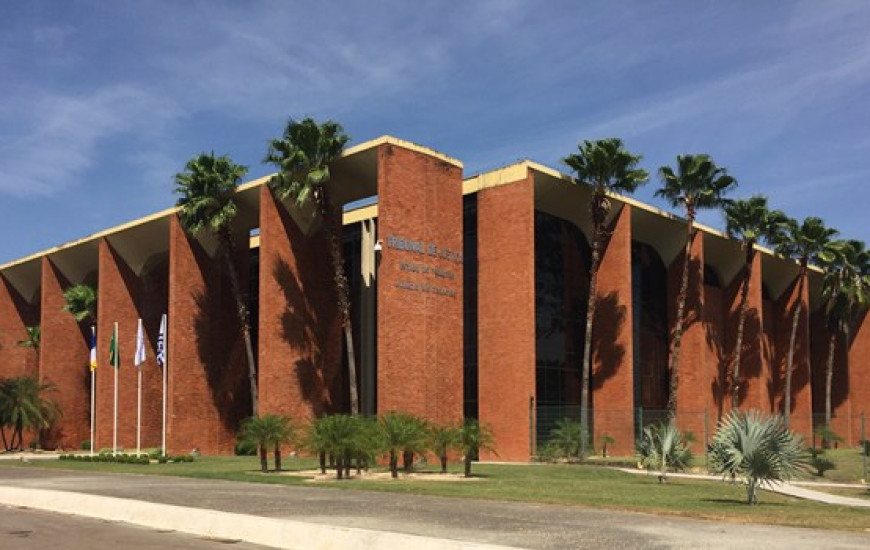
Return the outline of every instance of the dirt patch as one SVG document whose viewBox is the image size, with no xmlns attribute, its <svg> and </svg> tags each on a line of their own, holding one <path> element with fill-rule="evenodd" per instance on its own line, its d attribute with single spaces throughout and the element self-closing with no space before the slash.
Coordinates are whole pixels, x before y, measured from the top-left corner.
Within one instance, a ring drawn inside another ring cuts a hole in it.
<svg viewBox="0 0 870 550">
<path fill-rule="evenodd" d="M 389 471 L 363 471 L 359 474 L 352 468 L 350 475 L 351 480 L 392 482 L 399 482 L 403 480 L 416 481 L 449 482 L 475 482 L 480 481 L 484 478 L 476 477 L 467 478 L 461 473 L 451 473 L 443 474 L 439 472 L 420 471 L 407 474 L 400 471 L 397 478 L 392 478 Z M 304 477 L 307 481 L 312 482 L 335 481 L 337 476 L 333 470 L 323 474 L 318 470 L 293 471 L 281 472 L 281 475 Z"/>
</svg>

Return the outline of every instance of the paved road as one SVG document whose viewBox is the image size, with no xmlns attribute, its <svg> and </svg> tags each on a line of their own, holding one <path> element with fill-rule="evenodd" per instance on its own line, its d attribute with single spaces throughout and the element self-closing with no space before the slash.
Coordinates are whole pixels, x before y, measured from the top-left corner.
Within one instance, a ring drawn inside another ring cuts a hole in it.
<svg viewBox="0 0 870 550">
<path fill-rule="evenodd" d="M 596 548 L 731 548 L 757 547 L 789 549 L 809 547 L 870 549 L 870 535 L 792 528 L 734 524 L 550 505 L 483 501 L 356 491 L 349 491 L 150 476 L 97 474 L 38 469 L 0 468 L 0 485 L 76 492 L 308 522 L 537 549 Z"/>
<path fill-rule="evenodd" d="M 206 540 L 189 535 L 173 532 L 164 532 L 101 520 L 51 513 L 29 509 L 20 509 L 0 506 L 0 548 L 13 548 L 17 550 L 119 550 L 165 550 L 169 548 L 180 550 L 213 550 L 219 547 L 228 550 L 266 550 L 265 547 L 229 540 Z"/>
</svg>

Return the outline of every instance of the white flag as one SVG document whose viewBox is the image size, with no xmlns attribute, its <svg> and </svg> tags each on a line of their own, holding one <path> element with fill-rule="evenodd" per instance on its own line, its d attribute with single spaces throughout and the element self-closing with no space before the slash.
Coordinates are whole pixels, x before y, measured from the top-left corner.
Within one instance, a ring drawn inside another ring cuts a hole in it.
<svg viewBox="0 0 870 550">
<path fill-rule="evenodd" d="M 145 347 L 143 325 L 141 318 L 138 321 L 137 332 L 137 336 L 134 360 L 134 366 L 139 367 L 145 360 Z"/>
<path fill-rule="evenodd" d="M 161 320 L 157 343 L 156 356 L 157 363 L 161 367 L 165 367 L 166 363 L 166 342 L 167 318 L 166 314 L 163 314 Z"/>
</svg>

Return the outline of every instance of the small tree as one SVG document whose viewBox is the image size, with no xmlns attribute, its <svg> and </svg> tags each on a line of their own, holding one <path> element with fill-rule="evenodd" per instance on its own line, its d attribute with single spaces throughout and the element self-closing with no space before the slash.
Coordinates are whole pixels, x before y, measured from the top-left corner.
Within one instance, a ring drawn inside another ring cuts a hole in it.
<svg viewBox="0 0 870 550">
<path fill-rule="evenodd" d="M 457 446 L 459 439 L 459 429 L 451 426 L 431 425 L 429 429 L 429 448 L 439 457 L 441 468 L 441 474 L 447 474 L 448 458 L 449 451 Z"/>
<path fill-rule="evenodd" d="M 611 435 L 605 434 L 601 436 L 600 440 L 602 447 L 602 458 L 607 458 L 608 454 L 608 446 L 615 444 L 615 440 Z"/>
<path fill-rule="evenodd" d="M 672 422 L 654 424 L 645 428 L 638 444 L 638 454 L 642 465 L 649 470 L 654 469 L 659 471 L 659 483 L 667 483 L 667 475 L 670 470 L 682 471 L 688 468 L 692 459 L 692 454 L 689 448 L 687 439 L 684 435 Z"/>
<path fill-rule="evenodd" d="M 25 327 L 27 336 L 24 340 L 16 341 L 16 345 L 20 347 L 33 349 L 38 351 L 41 340 L 41 331 L 40 326 L 31 326 Z"/>
<path fill-rule="evenodd" d="M 88 322 L 88 324 L 95 324 L 97 319 L 97 291 L 96 287 L 85 284 L 77 284 L 66 289 L 63 294 L 65 302 L 63 309 L 73 315 L 78 323 Z"/>
<path fill-rule="evenodd" d="M 351 459 L 360 451 L 360 441 L 357 422 L 351 415 L 337 414 L 320 418 L 312 424 L 307 441 L 314 446 L 310 448 L 321 455 L 322 464 L 325 464 L 325 455 L 330 454 L 335 458 L 336 476 L 339 480 L 344 478 L 345 468 L 349 469 Z"/>
<path fill-rule="evenodd" d="M 418 418 L 405 413 L 389 412 L 379 418 L 380 439 L 383 449 L 388 455 L 390 471 L 393 478 L 398 478 L 398 458 L 400 453 L 405 455 L 405 472 L 410 471 L 408 453 L 412 456 L 416 452 L 424 448 L 427 441 L 427 435 L 425 424 Z"/>
<path fill-rule="evenodd" d="M 486 424 L 482 425 L 475 419 L 466 419 L 459 433 L 459 444 L 460 448 L 464 454 L 464 474 L 466 478 L 471 477 L 472 473 L 472 461 L 482 450 L 491 452 L 497 454 L 494 447 L 494 438 L 491 427 Z"/>
<path fill-rule="evenodd" d="M 747 479 L 747 503 L 753 505 L 758 503 L 757 490 L 760 485 L 789 480 L 806 467 L 806 452 L 801 438 L 786 427 L 781 417 L 763 415 L 757 410 L 748 411 L 734 410 L 720 421 L 717 431 L 710 446 L 710 459 L 711 471 L 731 476 L 744 475 Z"/>
<path fill-rule="evenodd" d="M 265 474 L 268 470 L 267 454 L 269 448 L 274 448 L 274 455 L 275 471 L 282 470 L 280 447 L 294 440 L 294 430 L 287 416 L 268 414 L 261 417 L 249 417 L 242 422 L 239 438 L 242 444 L 257 447 L 260 460 L 261 471 Z"/>
<path fill-rule="evenodd" d="M 6 450 L 24 449 L 23 432 L 26 429 L 40 430 L 48 428 L 62 413 L 55 402 L 44 395 L 56 389 L 52 383 L 41 383 L 36 376 L 20 376 L 6 379 L 0 382 L 0 429 Z M 4 427 L 11 427 L 13 431 L 11 438 L 7 443 Z"/>
</svg>

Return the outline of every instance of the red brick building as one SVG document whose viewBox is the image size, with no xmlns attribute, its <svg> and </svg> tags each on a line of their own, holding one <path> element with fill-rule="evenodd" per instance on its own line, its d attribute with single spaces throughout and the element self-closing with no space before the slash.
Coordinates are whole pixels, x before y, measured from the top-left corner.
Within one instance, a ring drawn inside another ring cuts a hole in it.
<svg viewBox="0 0 870 550">
<path fill-rule="evenodd" d="M 552 169 L 527 161 L 465 179 L 460 161 L 410 143 L 386 136 L 348 149 L 333 167 L 332 191 L 335 202 L 344 205 L 344 254 L 352 291 L 355 350 L 362 411 L 367 414 L 401 409 L 445 424 L 473 416 L 493 426 L 499 459 L 528 461 L 559 418 L 579 418 L 580 374 L 588 276 L 589 192 Z M 91 407 L 87 365 L 90 331 L 62 310 L 64 289 L 83 281 L 98 286 L 98 362 L 94 410 L 96 449 L 112 446 L 114 375 L 108 363 L 109 334 L 118 322 L 120 347 L 118 444 L 126 449 L 136 447 L 136 372 L 132 362 L 137 319 L 143 319 L 147 339 L 143 379 L 142 447 L 158 447 L 161 439 L 161 372 L 154 359 L 161 315 L 168 314 L 168 413 L 166 437 L 169 452 L 230 453 L 238 424 L 251 410 L 244 350 L 227 277 L 214 258 L 215 244 L 210 238 L 186 235 L 172 209 L 0 267 L 0 378 L 34 372 L 57 387 L 54 397 L 65 413 L 44 443 L 74 449 L 89 439 Z M 349 409 L 344 346 L 325 238 L 315 213 L 276 201 L 262 178 L 239 187 L 236 259 L 247 278 L 262 411 L 286 414 L 301 422 L 316 416 Z M 667 354 L 686 235 L 682 219 L 627 198 L 615 197 L 599 278 L 598 315 L 593 333 L 592 428 L 596 445 L 605 434 L 614 439 L 613 453 L 630 454 L 639 428 L 663 416 L 668 392 Z M 805 305 L 799 324 L 790 414 L 793 427 L 808 435 L 814 413 L 824 410 L 824 364 L 828 340 L 820 300 L 821 273 L 812 270 L 799 296 L 798 265 L 760 249 L 751 270 L 748 317 L 742 360 L 742 407 L 782 413 L 785 368 L 792 309 L 799 300 Z M 691 247 L 688 313 L 681 357 L 678 422 L 700 439 L 731 406 L 725 386 L 725 370 L 733 355 L 743 255 L 738 244 L 717 231 L 700 226 Z M 870 327 L 861 322 L 849 347 L 842 345 L 834 368 L 833 427 L 851 446 L 860 438 L 860 419 L 870 404 L 870 368 L 864 360 L 870 346 Z M 29 325 L 43 328 L 38 352 L 17 346 Z"/>
</svg>

